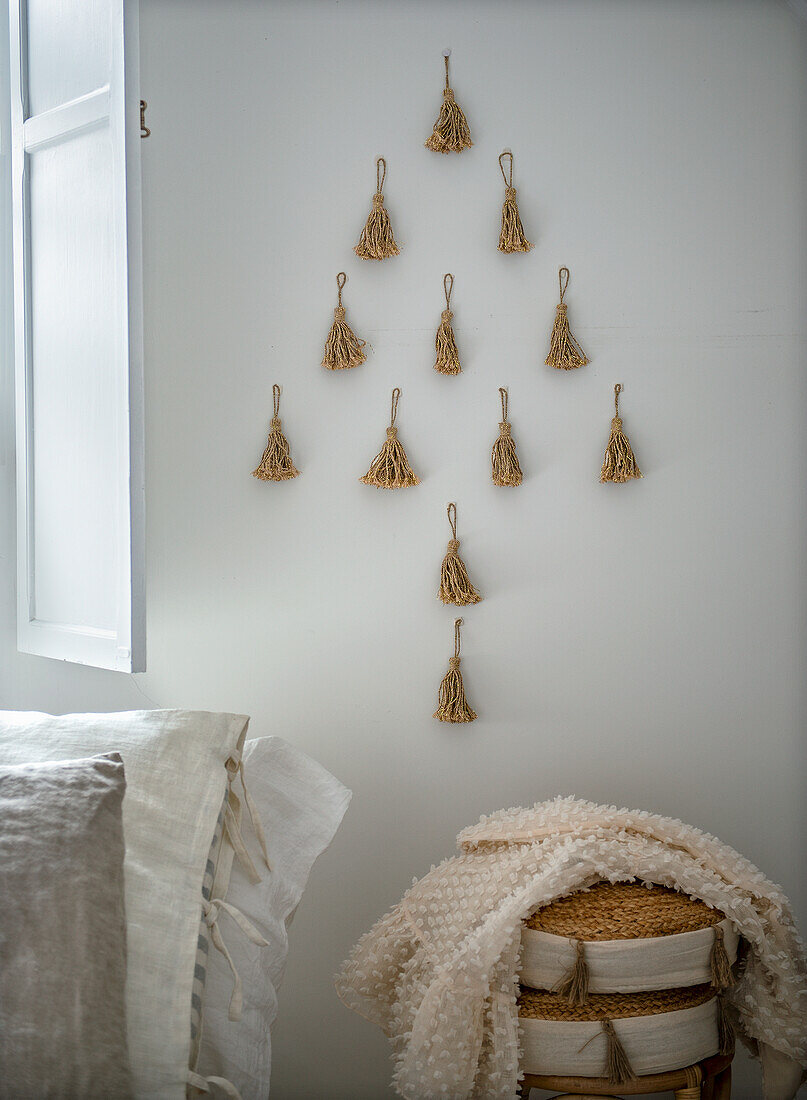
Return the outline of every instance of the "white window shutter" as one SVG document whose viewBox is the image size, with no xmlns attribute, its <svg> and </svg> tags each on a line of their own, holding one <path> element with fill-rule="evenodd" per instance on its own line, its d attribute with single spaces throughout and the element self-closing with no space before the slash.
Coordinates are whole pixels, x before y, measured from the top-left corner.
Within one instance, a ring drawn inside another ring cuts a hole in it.
<svg viewBox="0 0 807 1100">
<path fill-rule="evenodd" d="M 136 3 L 122 0 L 10 0 L 15 352 L 17 441 L 18 591 L 18 648 L 24 652 L 128 672 L 145 669 L 144 519 L 139 94 Z"/>
</svg>

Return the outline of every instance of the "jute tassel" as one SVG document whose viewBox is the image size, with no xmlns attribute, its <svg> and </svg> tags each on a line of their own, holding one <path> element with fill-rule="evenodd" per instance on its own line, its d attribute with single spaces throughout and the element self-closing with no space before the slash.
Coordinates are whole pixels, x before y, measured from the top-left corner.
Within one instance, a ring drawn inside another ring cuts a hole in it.
<svg viewBox="0 0 807 1100">
<path fill-rule="evenodd" d="M 601 1020 L 601 1027 L 606 1036 L 607 1046 L 605 1074 L 610 1085 L 620 1085 L 636 1079 L 636 1074 L 633 1069 L 623 1046 L 614 1029 L 613 1024 L 609 1019 Z"/>
<path fill-rule="evenodd" d="M 619 415 L 619 395 L 622 389 L 622 384 L 616 384 L 614 388 L 615 398 L 615 415 L 611 422 L 611 431 L 602 466 L 600 481 L 604 483 L 610 482 L 621 483 L 633 478 L 643 478 L 635 458 L 628 438 L 622 430 L 623 422 Z"/>
<path fill-rule="evenodd" d="M 355 367 L 365 362 L 366 356 L 364 351 L 365 341 L 358 339 L 346 321 L 346 311 L 342 304 L 342 293 L 347 277 L 345 272 L 340 272 L 336 278 L 338 290 L 338 304 L 334 311 L 334 320 L 325 343 L 322 366 L 330 370 L 339 370 Z"/>
<path fill-rule="evenodd" d="M 442 680 L 439 691 L 438 707 L 433 716 L 441 721 L 455 723 L 465 723 L 474 721 L 478 716 L 469 705 L 466 700 L 462 676 L 460 669 L 460 627 L 463 620 L 459 617 L 455 621 L 455 654 L 449 661 L 449 670 Z"/>
<path fill-rule="evenodd" d="M 387 437 L 380 451 L 373 460 L 367 474 L 360 479 L 363 483 L 381 488 L 394 489 L 419 485 L 419 479 L 411 469 L 404 448 L 398 438 L 395 423 L 401 390 L 397 387 L 392 391 L 390 424 L 387 430 Z"/>
<path fill-rule="evenodd" d="M 560 301 L 556 309 L 556 315 L 551 335 L 550 348 L 545 364 L 568 371 L 585 365 L 589 362 L 585 354 L 570 330 L 566 306 L 563 300 L 569 282 L 570 272 L 566 266 L 559 268 Z"/>
<path fill-rule="evenodd" d="M 253 472 L 253 476 L 262 480 L 281 481 L 296 477 L 299 473 L 291 461 L 289 445 L 282 431 L 281 421 L 279 417 L 279 405 L 281 389 L 276 383 L 273 387 L 273 394 L 274 414 L 271 422 L 267 445 L 259 465 Z"/>
<path fill-rule="evenodd" d="M 576 953 L 575 961 L 569 973 L 554 987 L 553 991 L 567 998 L 569 1006 L 582 1005 L 588 1003 L 589 985 L 589 971 L 585 956 L 584 942 L 571 938 L 570 942 L 574 948 Z"/>
<path fill-rule="evenodd" d="M 710 956 L 711 984 L 713 988 L 721 992 L 735 984 L 735 980 L 728 954 L 725 947 L 724 934 L 723 930 L 719 925 L 715 925 L 713 929 L 714 938 Z"/>
<path fill-rule="evenodd" d="M 457 538 L 456 504 L 452 502 L 447 505 L 447 516 L 453 533 L 441 566 L 440 585 L 438 597 L 443 603 L 464 606 L 478 603 L 482 598 L 470 581 L 466 567 L 459 555 L 459 542 Z"/>
<path fill-rule="evenodd" d="M 379 260 L 400 254 L 395 241 L 389 216 L 384 206 L 383 187 L 386 174 L 386 161 L 380 156 L 377 160 L 377 190 L 373 197 L 371 210 L 354 251 L 357 256 L 364 259 Z"/>
<path fill-rule="evenodd" d="M 462 110 L 456 102 L 454 94 L 449 82 L 449 60 L 450 50 L 445 50 L 444 54 L 445 66 L 445 88 L 443 94 L 443 102 L 437 119 L 434 124 L 433 132 L 425 143 L 425 147 L 438 153 L 461 152 L 473 145 L 468 124 Z"/>
<path fill-rule="evenodd" d="M 454 275 L 448 272 L 444 277 L 444 291 L 446 303 L 446 308 L 441 315 L 441 321 L 435 337 L 436 357 L 434 369 L 439 372 L 446 375 L 455 375 L 461 372 L 459 356 L 452 324 L 453 314 L 450 308 L 450 300 L 454 282 Z"/>
<path fill-rule="evenodd" d="M 717 1016 L 719 1047 L 719 1053 L 723 1055 L 732 1053 L 735 1047 L 735 1037 L 734 1028 L 728 1013 L 724 995 L 718 994 L 717 999 Z"/>
<path fill-rule="evenodd" d="M 492 461 L 492 479 L 495 486 L 512 487 L 520 485 L 523 479 L 522 472 L 520 468 L 515 446 L 511 433 L 511 426 L 507 419 L 508 407 L 508 393 L 506 389 L 499 387 L 502 406 L 502 420 L 499 424 L 500 433 L 493 445 L 491 457 Z"/>
<path fill-rule="evenodd" d="M 513 156 L 509 151 L 505 151 L 499 157 L 500 169 L 506 186 L 505 197 L 502 212 L 502 222 L 498 248 L 502 252 L 506 253 L 523 252 L 528 252 L 533 246 L 525 236 L 519 212 L 516 197 L 516 189 L 512 186 L 513 174 Z M 503 157 L 510 157 L 509 177 L 505 172 L 502 162 Z"/>
</svg>

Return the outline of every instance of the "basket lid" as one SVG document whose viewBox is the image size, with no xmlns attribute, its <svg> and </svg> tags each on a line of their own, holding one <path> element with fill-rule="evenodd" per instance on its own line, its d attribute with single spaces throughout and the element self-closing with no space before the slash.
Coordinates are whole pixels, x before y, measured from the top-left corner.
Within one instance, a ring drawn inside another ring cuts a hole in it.
<svg viewBox="0 0 807 1100">
<path fill-rule="evenodd" d="M 566 896 L 538 910 L 523 922 L 527 927 L 555 935 L 586 941 L 597 941 L 668 936 L 710 927 L 724 920 L 724 914 L 701 901 L 660 885 L 647 886 L 638 882 L 611 883 L 600 882 L 589 889 Z"/>
<path fill-rule="evenodd" d="M 717 994 L 709 983 L 687 987 L 626 994 L 618 993 L 589 994 L 586 1004 L 570 1004 L 566 995 L 521 986 L 518 1001 L 519 1017 L 555 1021 L 578 1022 L 649 1016 L 696 1007 L 714 998 Z"/>
</svg>

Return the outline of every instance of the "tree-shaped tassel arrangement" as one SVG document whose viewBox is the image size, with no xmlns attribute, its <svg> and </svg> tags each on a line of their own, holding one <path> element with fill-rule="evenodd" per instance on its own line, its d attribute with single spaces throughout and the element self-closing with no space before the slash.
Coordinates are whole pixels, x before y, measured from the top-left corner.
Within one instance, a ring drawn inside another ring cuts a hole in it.
<svg viewBox="0 0 807 1100">
<path fill-rule="evenodd" d="M 482 598 L 470 581 L 466 567 L 459 555 L 459 542 L 457 538 L 457 517 L 456 504 L 452 502 L 447 505 L 447 514 L 452 533 L 452 537 L 448 543 L 447 551 L 441 566 L 440 583 L 438 598 L 445 604 L 464 606 L 478 603 Z"/>
<path fill-rule="evenodd" d="M 505 198 L 502 210 L 502 221 L 498 249 L 503 253 L 526 252 L 531 250 L 533 246 L 525 236 L 517 203 L 516 190 L 513 186 L 513 156 L 511 152 L 505 150 L 499 157 L 500 168 L 505 184 Z M 509 176 L 505 172 L 502 159 L 509 156 Z"/>
<path fill-rule="evenodd" d="M 345 272 L 340 272 L 336 278 L 338 290 L 338 304 L 334 311 L 334 319 L 325 344 L 322 366 L 330 370 L 340 370 L 355 367 L 365 362 L 366 358 L 364 350 L 365 342 L 357 337 L 346 321 L 346 311 L 342 303 L 342 293 L 347 277 Z"/>
<path fill-rule="evenodd" d="M 384 206 L 383 188 L 386 174 L 386 161 L 380 156 L 377 160 L 377 188 L 372 200 L 372 208 L 354 251 L 358 257 L 373 260 L 380 260 L 400 254 L 395 241 L 388 212 Z"/>
<path fill-rule="evenodd" d="M 628 438 L 623 431 L 623 422 L 619 415 L 619 395 L 622 389 L 622 384 L 616 384 L 614 388 L 615 400 L 615 415 L 612 419 L 610 435 L 603 462 L 600 479 L 604 483 L 609 482 L 620 483 L 625 482 L 633 478 L 642 478 L 643 474 L 639 468 L 635 458 Z"/>
<path fill-rule="evenodd" d="M 511 432 L 511 426 L 508 420 L 508 393 L 506 389 L 499 387 L 502 407 L 502 420 L 499 424 L 499 436 L 493 444 L 491 456 L 492 462 L 492 479 L 495 486 L 512 487 L 521 485 L 523 478 Z"/>
<path fill-rule="evenodd" d="M 449 659 L 449 668 L 440 685 L 438 707 L 433 716 L 441 721 L 456 723 L 465 723 L 474 721 L 478 716 L 466 701 L 462 675 L 460 671 L 460 627 L 463 620 L 459 617 L 455 621 L 455 655 Z"/>
<path fill-rule="evenodd" d="M 569 370 L 585 365 L 590 362 L 570 330 L 564 295 L 569 283 L 570 273 L 566 266 L 560 268 L 558 273 L 560 293 L 560 300 L 556 310 L 556 315 L 552 329 L 549 353 L 545 361 L 546 365 L 554 366 L 558 369 Z"/>
<path fill-rule="evenodd" d="M 455 336 L 452 326 L 453 314 L 450 308 L 450 300 L 454 282 L 454 275 L 448 272 L 444 277 L 444 291 L 446 303 L 446 308 L 441 315 L 441 321 L 435 337 L 436 357 L 434 369 L 442 374 L 455 375 L 461 372 L 461 368 Z"/>
<path fill-rule="evenodd" d="M 439 153 L 460 152 L 473 145 L 468 124 L 462 110 L 457 103 L 449 81 L 449 57 L 452 50 L 448 49 L 444 51 L 445 71 L 445 88 L 443 94 L 443 102 L 437 119 L 434 124 L 433 132 L 425 143 L 426 148 Z"/>
<path fill-rule="evenodd" d="M 253 472 L 253 476 L 262 480 L 271 481 L 281 481 L 290 479 L 298 476 L 299 472 L 294 466 L 291 459 L 289 445 L 282 431 L 281 421 L 279 417 L 279 407 L 281 388 L 276 383 L 273 387 L 273 395 L 274 413 L 271 421 L 268 441 L 260 463 Z"/>
<path fill-rule="evenodd" d="M 395 489 L 419 485 L 419 480 L 410 467 L 406 453 L 397 435 L 397 429 L 395 425 L 401 390 L 396 387 L 392 392 L 390 425 L 387 429 L 387 437 L 380 451 L 373 460 L 367 474 L 360 479 L 365 484 L 387 489 Z"/>
</svg>

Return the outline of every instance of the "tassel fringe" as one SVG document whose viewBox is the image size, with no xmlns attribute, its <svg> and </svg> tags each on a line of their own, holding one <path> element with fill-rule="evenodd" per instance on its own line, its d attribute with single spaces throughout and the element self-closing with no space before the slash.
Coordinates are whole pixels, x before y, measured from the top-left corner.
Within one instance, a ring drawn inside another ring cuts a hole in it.
<svg viewBox="0 0 807 1100">
<path fill-rule="evenodd" d="M 434 365 L 435 370 L 446 375 L 455 375 L 461 372 L 461 368 L 458 350 L 452 325 L 453 314 L 450 308 L 450 300 L 454 279 L 453 275 L 449 273 L 444 276 L 444 289 L 446 301 L 446 308 L 441 315 L 441 321 L 435 337 L 436 361 Z"/>
<path fill-rule="evenodd" d="M 710 956 L 711 986 L 720 992 L 735 985 L 735 980 L 730 960 L 726 950 L 723 929 L 717 924 L 713 930 L 714 938 Z"/>
<path fill-rule="evenodd" d="M 463 111 L 456 102 L 454 93 L 449 84 L 449 67 L 448 54 L 445 54 L 446 81 L 441 108 L 432 133 L 425 143 L 425 147 L 438 153 L 461 152 L 473 145 L 470 135 L 470 130 Z"/>
<path fill-rule="evenodd" d="M 505 152 L 500 155 L 499 161 L 506 188 L 502 212 L 501 229 L 498 248 L 502 253 L 529 252 L 533 246 L 527 239 L 524 232 L 517 203 L 516 190 L 512 185 L 513 171 L 513 159 L 511 153 Z M 506 175 L 501 161 L 504 156 L 510 156 L 509 180 Z"/>
<path fill-rule="evenodd" d="M 724 997 L 718 994 L 717 999 L 717 1016 L 719 1047 L 719 1053 L 723 1055 L 732 1053 L 735 1047 L 735 1037 L 734 1028 L 728 1013 Z"/>
<path fill-rule="evenodd" d="M 569 370 L 578 368 L 589 362 L 578 342 L 570 331 L 566 305 L 563 300 L 564 294 L 568 286 L 569 278 L 569 269 L 562 266 L 559 270 L 560 301 L 556 309 L 556 315 L 551 335 L 549 354 L 545 361 L 546 365 L 554 366 L 558 369 Z M 565 272 L 565 284 L 562 278 Z"/>
<path fill-rule="evenodd" d="M 567 998 L 568 1005 L 585 1005 L 589 998 L 589 969 L 585 957 L 585 951 L 583 942 L 575 939 L 570 940 L 575 949 L 576 955 L 575 962 L 569 973 L 554 987 L 553 991 Z"/>
<path fill-rule="evenodd" d="M 414 486 L 420 484 L 419 479 L 412 470 L 403 446 L 398 438 L 395 423 L 398 403 L 401 392 L 397 386 L 392 393 L 391 421 L 386 433 L 387 437 L 380 451 L 373 460 L 367 474 L 360 479 L 364 484 L 386 489 L 394 489 Z"/>
<path fill-rule="evenodd" d="M 364 350 L 365 342 L 357 337 L 346 321 L 346 311 L 342 304 L 342 290 L 346 281 L 346 273 L 340 272 L 337 277 L 338 295 L 338 304 L 334 311 L 334 320 L 325 343 L 322 366 L 330 370 L 349 369 L 360 365 L 367 360 Z"/>
<path fill-rule="evenodd" d="M 464 689 L 463 679 L 460 670 L 460 626 L 463 619 L 455 619 L 455 655 L 449 659 L 449 668 L 440 685 L 437 709 L 432 717 L 444 722 L 457 723 L 467 723 L 475 720 L 477 715 L 467 702 Z"/>
<path fill-rule="evenodd" d="M 495 486 L 514 487 L 522 483 L 523 477 L 511 431 L 511 426 L 507 419 L 508 396 L 506 389 L 500 388 L 503 418 L 499 425 L 500 434 L 493 445 L 491 456 L 492 466 L 492 479 Z"/>
<path fill-rule="evenodd" d="M 616 414 L 611 422 L 611 431 L 603 462 L 600 479 L 601 483 L 623 483 L 633 478 L 642 479 L 643 475 L 637 463 L 628 438 L 623 431 L 623 422 L 619 415 L 618 401 L 622 386 L 618 383 L 615 387 L 615 404 Z"/>
<path fill-rule="evenodd" d="M 480 602 L 482 598 L 470 581 L 466 567 L 458 552 L 460 544 L 456 537 L 456 504 L 450 503 L 446 508 L 453 535 L 448 544 L 447 553 L 442 561 L 438 597 L 444 604 L 453 604 L 459 606 L 466 606 Z"/>
<path fill-rule="evenodd" d="M 614 1029 L 613 1024 L 609 1019 L 601 1020 L 601 1027 L 606 1037 L 607 1045 L 605 1075 L 610 1085 L 620 1085 L 637 1079 L 625 1050 Z"/>
<path fill-rule="evenodd" d="M 270 424 L 270 431 L 266 447 L 258 467 L 253 472 L 253 476 L 259 479 L 269 481 L 281 481 L 296 478 L 300 474 L 291 461 L 289 445 L 282 431 L 281 421 L 278 414 L 279 408 L 280 385 L 273 385 L 274 414 Z"/>
<path fill-rule="evenodd" d="M 383 186 L 386 173 L 386 163 L 383 157 L 377 159 L 377 190 L 373 197 L 371 210 L 354 251 L 358 257 L 373 260 L 380 260 L 400 254 L 395 241 L 388 212 L 384 207 Z"/>
</svg>

